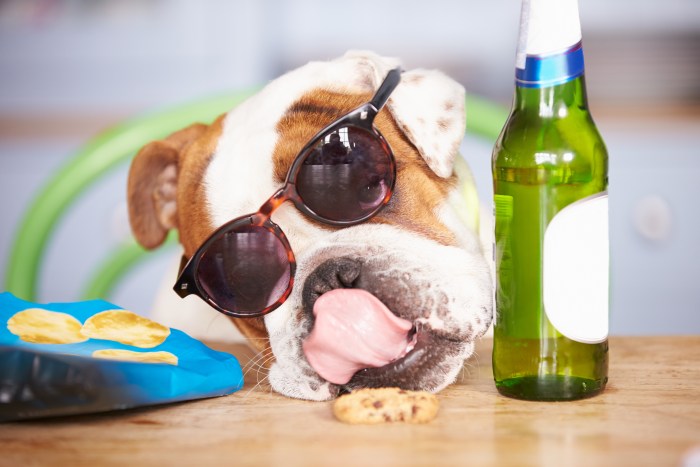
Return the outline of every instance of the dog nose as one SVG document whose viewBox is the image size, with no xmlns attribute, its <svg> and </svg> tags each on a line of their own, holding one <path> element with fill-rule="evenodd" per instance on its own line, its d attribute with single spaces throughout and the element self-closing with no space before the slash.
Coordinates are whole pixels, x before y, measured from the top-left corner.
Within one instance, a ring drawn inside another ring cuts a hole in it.
<svg viewBox="0 0 700 467">
<path fill-rule="evenodd" d="M 327 260 L 317 267 L 306 279 L 302 293 L 303 303 L 311 309 L 317 298 L 323 294 L 329 291 L 340 288 L 353 288 L 361 273 L 362 265 L 358 260 L 347 257 L 340 257 Z"/>
</svg>

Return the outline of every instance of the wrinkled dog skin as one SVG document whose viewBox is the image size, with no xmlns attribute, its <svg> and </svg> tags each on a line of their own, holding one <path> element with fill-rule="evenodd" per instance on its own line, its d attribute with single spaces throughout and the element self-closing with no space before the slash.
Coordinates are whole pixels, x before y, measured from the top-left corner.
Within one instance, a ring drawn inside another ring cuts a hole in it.
<svg viewBox="0 0 700 467">
<path fill-rule="evenodd" d="M 272 215 L 287 236 L 296 256 L 297 270 L 292 294 L 281 307 L 260 319 L 231 319 L 257 350 L 272 350 L 275 358 L 268 373 L 272 389 L 291 397 L 323 401 L 337 396 L 341 390 L 365 387 L 399 386 L 406 389 L 438 391 L 455 380 L 465 360 L 473 353 L 474 341 L 488 329 L 492 316 L 492 284 L 489 268 L 473 225 L 464 221 L 464 211 L 469 209 L 459 193 L 463 181 L 455 169 L 455 157 L 464 132 L 464 88 L 440 72 L 419 69 L 403 72 L 402 80 L 374 122 L 390 144 L 398 164 L 395 192 L 388 205 L 368 222 L 345 228 L 331 227 L 309 219 L 287 202 Z M 130 219 L 136 239 L 147 248 L 159 247 L 170 229 L 177 229 L 187 258 L 219 226 L 240 215 L 254 211 L 283 184 L 287 171 L 303 145 L 326 125 L 369 100 L 388 71 L 399 63 L 367 52 L 351 52 L 334 61 L 310 63 L 271 82 L 264 89 L 210 125 L 196 124 L 143 147 L 132 164 L 128 188 Z M 361 369 L 342 387 L 322 379 L 308 362 L 301 347 L 314 325 L 313 305 L 319 296 L 337 288 L 361 288 L 373 294 L 397 316 L 413 323 L 412 337 L 415 345 L 406 355 L 382 367 Z M 204 302 L 190 305 L 206 307 Z"/>
</svg>

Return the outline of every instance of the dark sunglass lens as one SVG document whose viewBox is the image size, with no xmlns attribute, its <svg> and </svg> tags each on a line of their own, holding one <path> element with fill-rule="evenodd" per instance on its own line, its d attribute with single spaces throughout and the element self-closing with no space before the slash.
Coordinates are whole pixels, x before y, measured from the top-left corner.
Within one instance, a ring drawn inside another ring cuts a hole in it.
<svg viewBox="0 0 700 467">
<path fill-rule="evenodd" d="M 225 234 L 211 244 L 202 256 L 198 266 L 198 276 L 200 284 L 207 294 L 221 307 L 227 310 L 243 314 L 259 312 L 276 302 L 285 292 L 289 286 L 291 270 L 286 248 L 278 237 L 264 227 L 252 226 L 245 226 Z"/>
<path fill-rule="evenodd" d="M 297 176 L 296 182 L 297 190 L 304 203 L 319 216 L 334 221 L 356 221 L 376 211 L 382 204 L 393 183 L 394 174 L 390 157 L 387 150 L 376 136 L 369 131 L 354 127 L 345 127 L 325 135 L 306 156 Z"/>
</svg>

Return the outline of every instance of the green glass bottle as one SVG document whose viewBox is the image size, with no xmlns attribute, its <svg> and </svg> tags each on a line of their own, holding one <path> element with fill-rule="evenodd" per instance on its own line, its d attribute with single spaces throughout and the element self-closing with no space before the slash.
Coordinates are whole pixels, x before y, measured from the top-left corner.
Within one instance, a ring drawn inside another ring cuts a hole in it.
<svg viewBox="0 0 700 467">
<path fill-rule="evenodd" d="M 523 0 L 516 68 L 515 96 L 511 112 L 493 150 L 492 165 L 494 185 L 496 288 L 496 321 L 494 333 L 493 370 L 497 389 L 502 395 L 529 400 L 571 400 L 594 396 L 603 390 L 607 381 L 608 359 L 608 291 L 609 263 L 607 192 L 608 153 L 588 110 L 577 0 Z"/>
</svg>

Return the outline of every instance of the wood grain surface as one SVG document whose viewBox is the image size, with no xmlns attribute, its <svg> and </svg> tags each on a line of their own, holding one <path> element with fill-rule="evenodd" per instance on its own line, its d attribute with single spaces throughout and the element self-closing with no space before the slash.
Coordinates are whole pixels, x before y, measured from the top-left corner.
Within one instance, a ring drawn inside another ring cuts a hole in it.
<svg viewBox="0 0 700 467">
<path fill-rule="evenodd" d="M 700 337 L 628 337 L 611 339 L 610 382 L 605 392 L 596 398 L 575 402 L 543 403 L 512 400 L 498 395 L 493 384 L 490 364 L 491 340 L 483 340 L 477 347 L 477 354 L 467 364 L 459 381 L 439 394 L 441 408 L 437 418 L 428 425 L 389 424 L 373 426 L 344 425 L 333 418 L 330 403 L 298 401 L 272 393 L 261 371 L 256 368 L 251 352 L 242 346 L 212 346 L 235 353 L 248 371 L 245 389 L 226 397 L 123 412 L 0 425 L 0 464 L 16 466 L 45 465 L 277 465 L 284 466 L 395 465 L 594 466 L 664 466 L 697 465 L 687 457 L 692 447 L 700 447 Z"/>
</svg>

